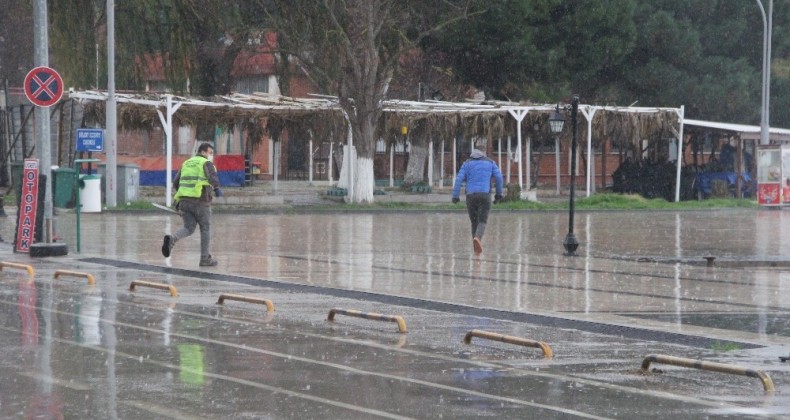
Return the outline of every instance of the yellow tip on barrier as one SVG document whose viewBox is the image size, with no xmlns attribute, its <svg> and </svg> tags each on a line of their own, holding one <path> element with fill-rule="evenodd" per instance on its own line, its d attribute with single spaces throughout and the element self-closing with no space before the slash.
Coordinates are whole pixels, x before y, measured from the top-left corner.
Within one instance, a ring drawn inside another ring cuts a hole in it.
<svg viewBox="0 0 790 420">
<path fill-rule="evenodd" d="M 2 271 L 2 268 L 6 267 L 11 268 L 17 268 L 26 270 L 31 278 L 35 276 L 35 272 L 33 267 L 29 265 L 17 263 L 9 262 L 0 262 L 0 271 Z"/>
<path fill-rule="evenodd" d="M 271 300 L 262 298 L 246 296 L 233 294 L 228 294 L 224 293 L 220 295 L 217 304 L 222 305 L 225 300 L 232 300 L 245 302 L 250 303 L 264 304 L 267 308 L 267 312 L 273 312 L 275 309 L 273 302 Z"/>
<path fill-rule="evenodd" d="M 759 370 L 750 369 L 736 365 L 726 364 L 664 355 L 651 354 L 646 356 L 643 360 L 641 367 L 643 371 L 648 371 L 651 363 L 658 363 L 709 371 L 732 374 L 756 378 L 760 379 L 766 392 L 774 392 L 775 388 L 772 380 L 768 374 L 763 371 Z"/>
<path fill-rule="evenodd" d="M 470 330 L 465 336 L 463 343 L 470 344 L 473 337 L 475 337 L 498 341 L 510 344 L 514 344 L 534 348 L 538 348 L 542 350 L 545 358 L 553 358 L 553 351 L 549 345 L 541 341 L 537 341 L 519 337 L 506 335 L 479 330 Z"/>
<path fill-rule="evenodd" d="M 397 323 L 398 327 L 400 333 L 407 333 L 406 323 L 403 317 L 386 315 L 375 313 L 365 313 L 355 310 L 347 310 L 338 308 L 334 308 L 329 311 L 327 321 L 334 321 L 335 315 L 338 314 L 373 320 L 393 322 Z"/>
<path fill-rule="evenodd" d="M 153 288 L 163 290 L 168 290 L 172 297 L 177 297 L 178 295 L 177 290 L 174 286 L 166 284 L 147 281 L 141 280 L 136 280 L 131 282 L 129 289 L 129 291 L 134 291 L 136 286 Z"/>
<path fill-rule="evenodd" d="M 66 270 L 56 270 L 54 274 L 54 279 L 58 279 L 61 276 L 67 276 L 87 278 L 89 285 L 94 285 L 95 281 L 94 276 L 88 273 L 78 272 Z"/>
</svg>

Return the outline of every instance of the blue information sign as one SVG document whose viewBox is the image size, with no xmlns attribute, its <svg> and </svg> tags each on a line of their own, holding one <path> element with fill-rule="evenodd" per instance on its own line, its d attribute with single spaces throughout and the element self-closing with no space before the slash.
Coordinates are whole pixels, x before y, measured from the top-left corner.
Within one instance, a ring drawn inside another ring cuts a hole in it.
<svg viewBox="0 0 790 420">
<path fill-rule="evenodd" d="M 103 152 L 104 130 L 102 129 L 77 129 L 76 150 L 78 152 Z"/>
</svg>

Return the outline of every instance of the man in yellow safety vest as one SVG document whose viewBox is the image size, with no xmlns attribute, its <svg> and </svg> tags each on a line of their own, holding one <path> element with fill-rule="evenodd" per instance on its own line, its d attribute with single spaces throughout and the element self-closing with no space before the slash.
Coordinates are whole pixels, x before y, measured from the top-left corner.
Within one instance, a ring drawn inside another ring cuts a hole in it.
<svg viewBox="0 0 790 420">
<path fill-rule="evenodd" d="M 214 148 L 210 143 L 202 143 L 199 147 L 196 155 L 184 162 L 180 170 L 175 177 L 173 184 L 176 191 L 175 198 L 176 206 L 185 225 L 172 235 L 165 235 L 162 247 L 162 253 L 165 258 L 169 257 L 172 249 L 178 241 L 194 233 L 196 227 L 200 226 L 201 250 L 201 258 L 198 266 L 205 267 L 218 266 L 218 262 L 210 253 L 210 234 L 211 204 L 214 196 L 221 197 L 223 194 L 221 190 L 216 168 L 213 164 Z"/>
</svg>

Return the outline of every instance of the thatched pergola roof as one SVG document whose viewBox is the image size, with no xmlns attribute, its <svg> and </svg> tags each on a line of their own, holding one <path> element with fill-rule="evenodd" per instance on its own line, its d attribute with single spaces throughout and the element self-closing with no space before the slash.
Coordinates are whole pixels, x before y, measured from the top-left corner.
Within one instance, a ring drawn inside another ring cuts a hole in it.
<svg viewBox="0 0 790 420">
<path fill-rule="evenodd" d="M 231 127 L 237 124 L 264 120 L 277 123 L 302 125 L 315 131 L 335 132 L 339 140 L 345 139 L 346 122 L 335 97 L 315 95 L 305 99 L 265 94 L 244 95 L 240 94 L 202 98 L 146 93 L 117 93 L 119 127 L 125 129 L 150 129 L 161 124 L 159 113 L 165 110 L 168 96 L 181 107 L 173 116 L 175 125 L 194 125 L 198 122 Z M 461 131 L 466 136 L 480 137 L 492 140 L 513 135 L 515 130 L 514 111 L 526 113 L 524 120 L 525 135 L 537 125 L 542 130 L 548 130 L 546 122 L 555 105 L 537 105 L 500 102 L 466 103 L 432 101 L 420 102 L 387 99 L 384 103 L 384 117 L 382 121 L 382 133 L 399 133 L 401 127 L 422 124 L 436 137 L 451 138 Z M 589 137 L 593 145 L 608 138 L 618 146 L 636 145 L 644 139 L 663 138 L 670 136 L 674 127 L 679 127 L 679 108 L 615 107 L 588 105 L 579 105 L 579 140 Z M 100 126 L 105 120 L 106 92 L 99 91 L 70 92 L 70 97 L 80 101 L 84 107 L 86 118 Z M 583 117 L 585 113 L 593 113 L 592 136 L 587 136 L 587 126 Z M 570 130 L 565 129 L 561 139 L 570 139 Z"/>
<path fill-rule="evenodd" d="M 170 132 L 173 125 L 192 125 L 198 122 L 232 127 L 239 123 L 261 125 L 256 123 L 265 119 L 267 124 L 299 126 L 323 133 L 336 141 L 344 141 L 349 138 L 346 120 L 337 98 L 328 96 L 314 95 L 308 98 L 296 98 L 265 94 L 244 95 L 238 94 L 208 98 L 195 98 L 164 94 L 122 94 L 116 94 L 120 127 L 128 129 L 153 128 L 158 121 Z M 516 126 L 518 145 L 522 144 L 522 130 L 526 120 L 527 138 L 529 142 L 529 127 L 548 127 L 545 121 L 557 105 L 536 105 L 505 102 L 459 103 L 436 101 L 417 102 L 398 100 L 386 100 L 383 104 L 382 134 L 400 132 L 400 127 L 419 123 L 429 130 L 432 138 L 453 138 L 460 132 L 467 136 L 481 137 L 490 141 L 512 135 Z M 635 151 L 640 150 L 642 140 L 666 139 L 666 133 L 673 132 L 675 138 L 681 138 L 683 108 L 610 107 L 606 106 L 578 105 L 578 140 L 586 139 L 588 154 L 593 144 L 607 138 L 628 145 Z M 107 93 L 99 91 L 70 92 L 69 97 L 80 101 L 86 109 L 86 114 L 97 123 L 104 121 L 104 104 L 108 98 Z M 519 183 L 522 187 L 522 160 L 519 160 Z M 168 163 L 170 158 L 172 139 L 168 135 Z M 569 140 L 571 129 L 565 129 L 562 137 Z M 588 194 L 590 194 L 589 175 L 591 168 L 588 160 Z M 530 159 L 526 159 L 528 186 Z M 520 149 L 530 153 L 530 147 Z M 173 115 L 168 120 L 164 115 Z"/>
</svg>

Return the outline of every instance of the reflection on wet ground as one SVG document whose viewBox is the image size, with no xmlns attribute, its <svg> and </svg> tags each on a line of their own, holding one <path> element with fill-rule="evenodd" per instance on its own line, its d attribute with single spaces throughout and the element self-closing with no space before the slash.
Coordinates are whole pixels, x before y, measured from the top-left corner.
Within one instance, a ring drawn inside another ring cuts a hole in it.
<svg viewBox="0 0 790 420">
<path fill-rule="evenodd" d="M 25 274 L 5 269 L 0 274 L 0 410 L 10 417 L 146 418 L 292 417 L 307 418 L 541 417 L 552 418 L 777 417 L 790 411 L 790 366 L 777 358 L 789 354 L 788 319 L 790 281 L 783 267 L 790 245 L 779 233 L 786 223 L 784 212 L 741 211 L 578 214 L 576 234 L 582 245 L 577 259 L 561 256 L 568 215 L 548 213 L 493 213 L 484 241 L 485 253 L 477 258 L 472 252 L 465 213 L 262 215 L 215 214 L 213 253 L 220 261 L 219 268 L 198 268 L 198 237 L 184 239 L 166 261 L 159 253 L 162 233 L 178 228 L 178 219 L 162 214 L 101 214 L 83 218 L 83 254 L 35 261 L 0 247 L 0 258 L 36 265 L 36 280 L 30 283 Z M 652 353 L 737 364 L 769 372 L 779 391 L 767 396 L 756 379 L 666 366 L 648 374 L 638 371 L 643 356 Z M 464 334 L 473 328 L 543 341 L 552 347 L 555 357 L 547 360 L 536 350 L 480 339 L 463 345 Z M 395 324 L 348 317 L 327 322 L 327 311 L 334 307 L 404 316 L 410 332 L 400 335 Z M 737 262 L 771 262 L 775 267 L 737 268 L 684 263 L 707 255 Z M 272 299 L 277 310 L 241 302 L 216 303 L 219 294 L 229 292 Z M 90 272 L 98 279 L 94 287 L 79 279 L 51 279 L 58 268 Z M 180 296 L 153 289 L 128 290 L 131 281 L 139 279 L 174 285 Z M 75 237 L 69 214 L 58 218 L 60 236 Z"/>
<path fill-rule="evenodd" d="M 728 329 L 748 332 L 765 335 L 776 335 L 786 337 L 790 337 L 790 313 L 782 313 L 738 314 L 707 313 L 693 314 L 686 313 L 682 314 L 679 318 L 673 315 L 657 314 L 652 315 L 640 314 L 622 314 L 626 316 L 632 316 L 640 318 L 647 318 L 667 322 L 679 322 L 683 324 L 723 329 Z"/>
</svg>

